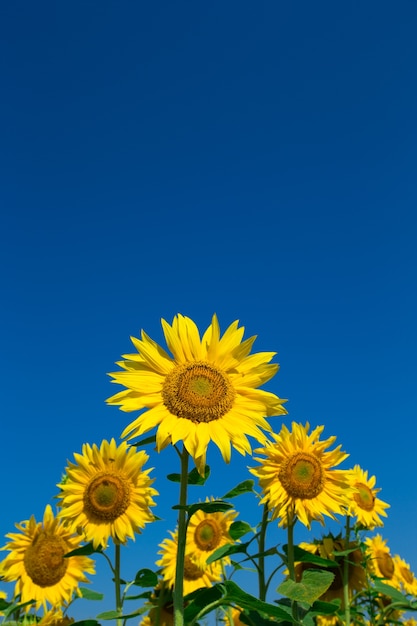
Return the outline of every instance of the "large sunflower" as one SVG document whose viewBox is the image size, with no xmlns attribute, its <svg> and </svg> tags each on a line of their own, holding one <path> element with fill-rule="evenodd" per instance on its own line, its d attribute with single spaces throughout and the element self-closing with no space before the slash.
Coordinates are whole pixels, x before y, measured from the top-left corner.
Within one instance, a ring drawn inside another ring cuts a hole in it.
<svg viewBox="0 0 417 626">
<path fill-rule="evenodd" d="M 244 327 L 238 328 L 238 320 L 231 324 L 221 338 L 216 314 L 201 339 L 197 326 L 190 318 L 179 315 L 174 317 L 172 326 L 162 319 L 163 332 L 172 357 L 142 331 L 141 340 L 131 337 L 138 353 L 123 355 L 126 360 L 116 363 L 125 370 L 109 374 L 113 377 L 112 381 L 127 388 L 106 400 L 109 404 L 118 405 L 126 412 L 148 409 L 127 426 L 121 436 L 131 439 L 144 433 L 157 426 L 156 439 L 158 451 L 181 440 L 195 462 L 200 472 L 204 470 L 207 448 L 211 440 L 218 446 L 225 461 L 230 462 L 231 445 L 243 454 L 252 452 L 247 435 L 254 437 L 259 443 L 265 443 L 266 438 L 261 429 L 272 430 L 265 417 L 287 414 L 282 405 L 285 401 L 274 394 L 257 388 L 272 378 L 278 369 L 278 365 L 269 363 L 276 352 L 263 352 L 249 355 L 255 336 L 242 342 Z"/>
<path fill-rule="evenodd" d="M 221 559 L 209 565 L 196 558 L 193 553 L 186 550 L 184 565 L 184 570 L 183 593 L 186 595 L 200 588 L 210 587 L 215 583 L 221 581 L 222 577 L 222 568 Z M 178 543 L 178 535 L 176 530 L 175 534 L 171 532 L 171 538 L 165 538 L 160 545 L 161 549 L 158 553 L 162 556 L 155 564 L 162 568 L 162 575 L 164 580 L 170 588 L 174 587 L 176 572 L 177 549 Z"/>
<path fill-rule="evenodd" d="M 58 515 L 74 531 L 82 531 L 86 540 L 93 542 L 94 547 L 106 547 L 110 536 L 115 542 L 124 543 L 129 538 L 134 539 L 135 535 L 148 522 L 153 521 L 154 517 L 150 509 L 155 503 L 152 498 L 158 492 L 150 486 L 154 482 L 149 476 L 150 470 L 142 470 L 149 457 L 144 451 L 138 451 L 123 441 L 118 447 L 113 438 L 109 443 L 105 439 L 99 448 L 95 445 L 83 444 L 82 454 L 74 453 L 75 463 L 70 463 L 66 470 L 65 480 L 59 486 L 61 490 L 59 494 L 61 510 Z"/>
<path fill-rule="evenodd" d="M 264 454 L 266 458 L 254 458 L 262 465 L 249 471 L 258 477 L 264 495 L 260 503 L 266 503 L 272 512 L 272 519 L 279 518 L 279 525 L 284 526 L 296 516 L 309 529 L 312 520 L 317 520 L 324 524 L 323 514 L 335 519 L 335 514 L 344 514 L 348 502 L 349 490 L 347 471 L 332 469 L 347 458 L 347 454 L 341 451 L 339 446 L 330 451 L 326 449 L 333 444 L 336 438 L 332 437 L 321 442 L 319 438 L 325 426 L 319 426 L 309 434 L 309 424 L 303 425 L 293 422 L 291 432 L 284 425 L 279 435 L 272 433 L 274 442 L 268 442 L 266 447 L 254 451 L 259 454 Z"/>
<path fill-rule="evenodd" d="M 391 506 L 375 496 L 381 490 L 375 488 L 376 480 L 375 476 L 368 477 L 368 472 L 361 469 L 359 465 L 356 465 L 349 473 L 349 482 L 354 491 L 352 497 L 349 509 L 349 514 L 356 517 L 359 524 L 366 528 L 371 529 L 377 526 L 383 526 L 383 522 L 379 516 L 387 516 L 385 509 Z"/>
<path fill-rule="evenodd" d="M 229 529 L 237 515 L 236 511 L 232 509 L 225 512 L 206 513 L 200 510 L 193 514 L 188 525 L 186 539 L 186 546 L 187 552 L 192 553 L 195 560 L 205 565 L 207 558 L 217 549 L 229 543 L 235 543 L 229 534 Z"/>
<path fill-rule="evenodd" d="M 34 515 L 28 520 L 15 525 L 20 532 L 5 535 L 10 541 L 1 549 L 11 551 L 3 561 L 4 571 L 4 578 L 6 582 L 16 581 L 15 594 L 20 594 L 22 603 L 34 600 L 37 609 L 41 606 L 47 611 L 47 602 L 53 607 L 61 607 L 72 599 L 74 593 L 78 594 L 78 586 L 80 582 L 88 582 L 84 572 L 92 574 L 95 570 L 93 560 L 85 556 L 75 556 L 64 558 L 64 555 L 80 547 L 82 537 L 72 535 L 71 531 L 63 526 L 58 519 L 54 517 L 51 506 L 47 505 L 44 513 L 43 522 L 36 522 Z"/>
</svg>

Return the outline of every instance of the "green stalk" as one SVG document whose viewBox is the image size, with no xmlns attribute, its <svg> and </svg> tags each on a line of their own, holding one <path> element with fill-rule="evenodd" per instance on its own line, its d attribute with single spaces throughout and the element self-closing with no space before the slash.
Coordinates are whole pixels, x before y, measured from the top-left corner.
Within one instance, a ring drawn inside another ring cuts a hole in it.
<svg viewBox="0 0 417 626">
<path fill-rule="evenodd" d="M 178 539 L 175 583 L 173 593 L 174 619 L 175 626 L 184 626 L 184 611 L 183 590 L 184 568 L 187 522 L 187 512 L 184 508 L 180 508 L 178 518 Z M 186 507 L 187 503 L 188 467 L 189 454 L 184 445 L 181 455 L 180 453 L 181 464 L 180 500 L 178 504 L 182 507 Z"/>
<path fill-rule="evenodd" d="M 289 576 L 291 580 L 296 581 L 295 572 L 294 547 L 294 527 L 297 520 L 293 512 L 288 512 L 287 519 L 288 552 L 287 556 L 288 560 L 288 566 Z M 294 620 L 298 623 L 298 606 L 297 601 L 293 600 L 291 602 L 292 612 L 292 616 Z"/>
<path fill-rule="evenodd" d="M 349 561 L 350 555 L 345 555 L 343 562 L 343 597 L 345 609 L 345 622 L 346 626 L 350 626 L 350 610 L 349 587 Z M 346 516 L 345 537 L 345 550 L 349 550 L 350 536 L 350 516 L 348 515 Z"/>
<path fill-rule="evenodd" d="M 266 600 L 267 585 L 265 579 L 265 556 L 262 555 L 265 551 L 265 540 L 268 521 L 269 510 L 267 504 L 265 504 L 263 510 L 261 525 L 258 544 L 259 548 L 259 552 L 261 555 L 258 560 L 258 569 L 259 598 L 262 602 Z"/>
<path fill-rule="evenodd" d="M 115 558 L 114 575 L 115 587 L 116 605 L 116 609 L 118 613 L 122 612 L 121 586 L 120 581 L 120 544 L 115 542 Z M 122 626 L 122 619 L 118 618 L 117 623 L 118 626 Z"/>
</svg>

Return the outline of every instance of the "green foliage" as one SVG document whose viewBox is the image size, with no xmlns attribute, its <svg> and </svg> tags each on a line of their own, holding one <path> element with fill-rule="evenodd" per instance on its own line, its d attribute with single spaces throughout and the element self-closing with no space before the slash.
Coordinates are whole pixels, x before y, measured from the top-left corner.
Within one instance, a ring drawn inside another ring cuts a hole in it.
<svg viewBox="0 0 417 626">
<path fill-rule="evenodd" d="M 156 573 L 149 569 L 146 568 L 139 570 L 136 574 L 133 584 L 142 587 L 155 587 L 158 582 L 158 577 Z"/>
<path fill-rule="evenodd" d="M 205 467 L 204 476 L 201 476 L 196 468 L 194 468 L 188 473 L 187 482 L 190 485 L 198 485 L 203 486 L 209 478 L 210 474 L 210 468 L 207 464 Z M 181 481 L 181 475 L 177 473 L 172 473 L 167 475 L 167 479 L 173 482 L 180 483 Z"/>
<path fill-rule="evenodd" d="M 75 549 L 64 555 L 64 558 L 68 558 L 74 556 L 89 556 L 96 553 L 102 553 L 103 551 L 101 546 L 94 548 L 93 543 L 91 542 Z"/>
<path fill-rule="evenodd" d="M 240 483 L 235 487 L 224 495 L 221 499 L 227 500 L 225 499 L 230 499 L 245 493 L 253 492 L 254 481 L 251 478 Z"/>
<path fill-rule="evenodd" d="M 100 601 L 104 598 L 103 594 L 84 587 L 80 587 L 79 590 L 81 594 L 82 597 L 88 600 Z"/>
<path fill-rule="evenodd" d="M 314 570 L 308 570 L 304 571 L 300 583 L 289 579 L 280 584 L 277 591 L 290 599 L 310 606 L 327 591 L 334 579 L 334 573 L 316 569 Z"/>
</svg>

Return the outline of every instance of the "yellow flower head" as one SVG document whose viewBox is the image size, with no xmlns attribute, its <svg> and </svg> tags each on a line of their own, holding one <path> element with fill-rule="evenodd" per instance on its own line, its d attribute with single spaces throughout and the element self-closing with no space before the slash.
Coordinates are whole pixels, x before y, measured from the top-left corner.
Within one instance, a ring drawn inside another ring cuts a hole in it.
<svg viewBox="0 0 417 626">
<path fill-rule="evenodd" d="M 222 580 L 222 569 L 221 560 L 216 561 L 209 566 L 200 559 L 196 559 L 193 553 L 186 550 L 184 566 L 184 579 L 183 583 L 184 587 L 184 596 L 200 588 L 211 587 L 213 584 Z M 171 538 L 167 538 L 160 544 L 161 550 L 157 553 L 162 556 L 155 564 L 162 568 L 162 575 L 164 580 L 169 587 L 173 588 L 175 582 L 178 539 L 178 534 L 176 530 L 175 534 L 171 532 Z"/>
<path fill-rule="evenodd" d="M 200 510 L 193 514 L 188 525 L 186 540 L 186 546 L 187 552 L 192 553 L 193 557 L 197 562 L 201 562 L 205 565 L 207 558 L 219 548 L 229 543 L 235 543 L 229 534 L 229 529 L 237 515 L 236 511 L 232 509 L 225 512 L 206 513 Z M 207 497 L 207 502 L 211 501 Z"/>
<path fill-rule="evenodd" d="M 320 436 L 325 426 L 319 426 L 309 434 L 309 424 L 303 425 L 293 422 L 291 432 L 284 425 L 279 435 L 272 433 L 273 441 L 255 452 L 266 456 L 266 458 L 256 458 L 260 463 L 259 467 L 250 469 L 251 473 L 258 477 L 264 496 L 260 503 L 267 503 L 273 518 L 279 518 L 279 526 L 285 526 L 295 516 L 309 529 L 312 520 L 317 520 L 324 524 L 323 514 L 335 519 L 335 514 L 344 514 L 350 492 L 346 471 L 333 469 L 349 456 L 340 450 L 340 446 L 330 451 L 326 449 L 335 442 L 335 436 L 320 442 Z"/>
<path fill-rule="evenodd" d="M 383 526 L 383 523 L 379 516 L 387 516 L 385 509 L 391 506 L 375 496 L 381 490 L 375 488 L 376 480 L 375 476 L 368 478 L 368 472 L 361 469 L 359 465 L 356 465 L 349 473 L 349 482 L 353 490 L 352 498 L 350 503 L 349 514 L 357 517 L 357 522 L 365 528 L 371 529 L 377 526 Z"/>
<path fill-rule="evenodd" d="M 83 444 L 82 454 L 74 453 L 75 463 L 70 463 L 66 470 L 66 478 L 59 486 L 61 490 L 57 497 L 61 500 L 59 516 L 73 531 L 82 532 L 86 541 L 92 541 L 95 548 L 101 546 L 105 548 L 110 537 L 116 542 L 123 543 L 129 538 L 135 539 L 135 533 L 155 518 L 149 508 L 155 504 L 152 497 L 158 493 L 151 486 L 154 480 L 149 477 L 150 470 L 142 470 L 149 457 L 144 451 L 138 451 L 124 442 L 118 446 L 113 438 L 109 443 L 105 439 L 99 448 L 95 445 Z"/>
<path fill-rule="evenodd" d="M 11 551 L 3 561 L 4 571 L 4 578 L 6 582 L 16 581 L 15 595 L 20 594 L 22 603 L 34 600 L 37 609 L 41 606 L 47 611 L 47 602 L 53 607 L 58 608 L 69 602 L 72 598 L 74 593 L 78 594 L 78 586 L 80 582 L 89 582 L 85 576 L 84 571 L 91 574 L 95 572 L 93 559 L 83 556 L 75 556 L 64 558 L 64 555 L 80 547 L 82 538 L 71 534 L 70 530 L 64 527 L 53 514 L 51 507 L 47 505 L 44 513 L 43 522 L 36 522 L 34 515 L 28 520 L 15 525 L 20 532 L 6 535 L 10 541 L 1 549 Z"/>
<path fill-rule="evenodd" d="M 400 588 L 400 582 L 397 577 L 395 569 L 395 564 L 393 559 L 387 546 L 387 541 L 382 539 L 382 535 L 378 534 L 373 537 L 366 537 L 365 539 L 367 562 L 367 566 L 370 572 L 379 578 L 383 578 L 386 583 L 398 589 Z"/>
<path fill-rule="evenodd" d="M 404 592 L 417 598 L 417 580 L 408 563 L 398 555 L 395 555 L 393 558 L 396 576 L 397 580 L 399 581 Z"/>
<path fill-rule="evenodd" d="M 204 472 L 208 444 L 211 440 L 218 446 L 225 461 L 229 463 L 231 455 L 230 444 L 242 454 L 251 453 L 251 447 L 246 435 L 254 437 L 259 443 L 264 443 L 266 438 L 262 430 L 271 431 L 265 416 L 283 415 L 287 413 L 282 405 L 285 401 L 275 395 L 257 388 L 272 378 L 278 369 L 278 365 L 269 363 L 276 353 L 270 351 L 249 355 L 255 336 L 242 342 L 244 327 L 238 328 L 238 321 L 232 323 L 221 338 L 216 314 L 201 339 L 197 326 L 190 318 L 179 315 L 174 317 L 172 326 L 162 319 L 164 335 L 172 357 L 142 331 L 141 340 L 131 337 L 138 354 L 123 355 L 126 360 L 117 363 L 124 371 L 112 373 L 113 381 L 127 388 L 108 399 L 109 404 L 118 405 L 126 412 L 148 409 L 124 429 L 122 436 L 131 439 L 157 427 L 156 440 L 158 451 L 182 440 L 200 472 Z"/>
</svg>

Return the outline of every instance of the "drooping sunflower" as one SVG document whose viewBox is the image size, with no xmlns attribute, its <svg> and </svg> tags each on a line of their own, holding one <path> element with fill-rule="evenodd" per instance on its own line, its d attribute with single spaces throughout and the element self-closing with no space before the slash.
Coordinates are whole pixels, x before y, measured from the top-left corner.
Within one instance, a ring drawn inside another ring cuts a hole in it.
<svg viewBox="0 0 417 626">
<path fill-rule="evenodd" d="M 225 512 L 206 513 L 201 510 L 196 511 L 192 516 L 188 525 L 186 539 L 186 546 L 187 552 L 192 553 L 194 559 L 198 562 L 205 564 L 208 557 L 216 550 L 224 545 L 234 542 L 229 533 L 229 529 L 237 515 L 236 510 L 230 509 Z M 205 501 L 210 502 L 209 497 Z"/>
<path fill-rule="evenodd" d="M 272 512 L 272 519 L 279 518 L 279 525 L 284 526 L 296 516 L 309 529 L 312 520 L 317 520 L 324 524 L 323 514 L 335 519 L 335 514 L 344 514 L 350 492 L 347 471 L 333 469 L 349 456 L 338 447 L 331 450 L 327 450 L 335 441 L 335 436 L 320 442 L 320 436 L 325 426 L 316 427 L 309 435 L 309 424 L 303 425 L 293 422 L 291 433 L 284 424 L 279 435 L 272 433 L 273 442 L 268 442 L 264 448 L 254 450 L 258 454 L 263 454 L 267 458 L 254 458 L 261 463 L 259 467 L 249 469 L 257 477 L 264 495 L 260 503 L 266 503 Z"/>
<path fill-rule="evenodd" d="M 367 565 L 370 572 L 378 577 L 383 578 L 386 583 L 398 589 L 400 588 L 400 582 L 397 577 L 395 569 L 395 565 L 389 549 L 387 545 L 387 541 L 383 539 L 381 535 L 379 533 L 373 537 L 366 537 L 364 541 L 366 547 Z"/>
<path fill-rule="evenodd" d="M 209 565 L 195 558 L 193 553 L 186 550 L 184 564 L 184 570 L 183 593 L 186 595 L 200 588 L 210 587 L 215 583 L 221 581 L 222 577 L 222 570 L 221 559 Z M 171 538 L 165 538 L 160 545 L 161 549 L 158 553 L 162 556 L 155 564 L 162 568 L 162 575 L 164 580 L 169 587 L 173 588 L 175 582 L 178 539 L 178 534 L 176 530 L 175 533 L 170 532 Z"/>
<path fill-rule="evenodd" d="M 330 586 L 319 599 L 326 602 L 331 602 L 336 599 L 340 599 L 342 608 L 344 605 L 344 590 L 343 579 L 344 557 L 336 554 L 346 549 L 345 542 L 340 536 L 336 537 L 329 535 L 312 544 L 304 543 L 300 543 L 300 547 L 316 556 L 333 561 L 338 565 L 330 570 L 334 574 L 334 578 Z M 366 573 L 362 564 L 363 556 L 359 545 L 355 542 L 349 542 L 349 548 L 350 552 L 348 558 L 348 575 L 349 595 L 350 597 L 356 592 L 366 587 Z M 299 582 L 305 570 L 321 568 L 313 564 L 306 562 L 298 562 L 295 567 L 296 580 Z"/>
<path fill-rule="evenodd" d="M 397 580 L 399 581 L 404 592 L 417 598 L 417 580 L 408 563 L 398 555 L 395 555 L 393 558 L 396 576 Z"/>
<path fill-rule="evenodd" d="M 101 546 L 105 548 L 110 537 L 117 543 L 125 543 L 128 538 L 134 539 L 136 534 L 149 522 L 155 519 L 150 509 L 155 503 L 152 498 L 159 493 L 151 487 L 153 480 L 149 477 L 150 469 L 144 471 L 143 467 L 149 458 L 145 451 L 138 451 L 123 441 L 119 447 L 113 438 L 110 442 L 103 440 L 100 446 L 83 444 L 82 454 L 74 453 L 75 463 L 68 464 L 64 481 L 57 486 L 61 489 L 59 495 L 61 509 L 58 516 L 74 531 L 82 532 L 86 541 L 92 541 L 95 548 Z"/>
<path fill-rule="evenodd" d="M 74 618 L 69 618 L 68 616 L 64 615 L 61 609 L 51 609 L 50 611 L 46 612 L 44 616 L 37 622 L 37 626 L 70 626 L 75 621 Z"/>
<path fill-rule="evenodd" d="M 42 605 L 46 612 L 48 603 L 53 607 L 58 608 L 71 601 L 73 594 L 78 594 L 78 586 L 80 582 L 89 582 L 84 573 L 95 573 L 94 561 L 86 556 L 72 556 L 64 559 L 64 555 L 80 547 L 82 537 L 72 534 L 70 530 L 62 525 L 54 515 L 51 506 L 47 504 L 42 522 L 36 522 L 34 516 L 16 525 L 20 533 L 7 533 L 6 537 L 11 540 L 1 549 L 11 551 L 3 561 L 5 581 L 9 582 L 16 581 L 15 590 L 15 595 L 20 594 L 22 603 L 34 600 L 37 609 Z"/>
<path fill-rule="evenodd" d="M 379 516 L 387 516 L 385 509 L 391 506 L 375 496 L 381 490 L 376 488 L 375 489 L 376 479 L 375 475 L 368 478 L 368 472 L 363 470 L 359 465 L 355 465 L 348 475 L 350 484 L 353 490 L 352 498 L 350 503 L 349 514 L 356 517 L 359 524 L 365 528 L 372 529 L 376 526 L 383 526 L 383 522 Z"/>
<path fill-rule="evenodd" d="M 286 401 L 271 393 L 258 388 L 270 380 L 278 370 L 278 365 L 269 363 L 276 352 L 263 352 L 249 355 L 255 336 L 242 342 L 244 327 L 238 328 L 238 320 L 231 324 L 221 338 L 216 314 L 201 339 L 196 324 L 188 317 L 179 315 L 174 317 L 172 326 L 162 319 L 164 336 L 172 357 L 161 347 L 142 331 L 141 339 L 131 338 L 138 353 L 124 355 L 125 360 L 117 363 L 124 370 L 110 374 L 112 381 L 127 388 L 106 400 L 110 405 L 119 405 L 122 410 L 127 412 L 147 409 L 125 428 L 121 436 L 131 439 L 157 427 L 156 440 L 158 452 L 171 443 L 183 442 L 200 472 L 204 471 L 208 444 L 211 440 L 218 446 L 225 461 L 229 463 L 231 455 L 231 443 L 241 454 L 252 453 L 247 435 L 254 437 L 259 443 L 265 443 L 266 437 L 261 429 L 268 431 L 272 430 L 265 417 L 287 414 L 282 404 Z"/>
</svg>

